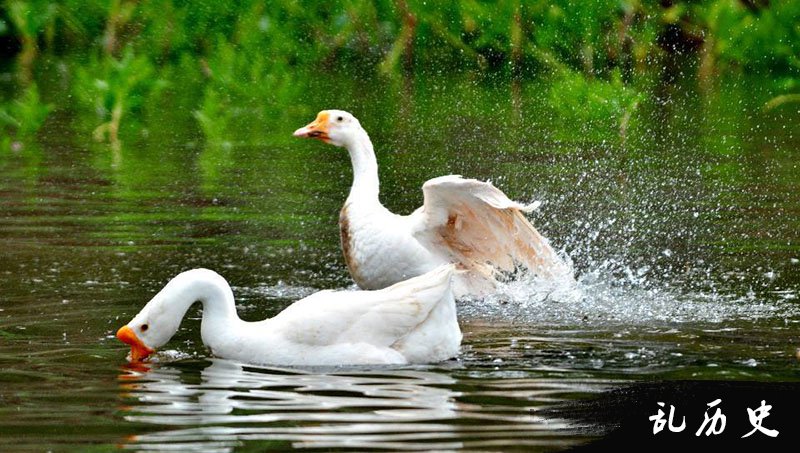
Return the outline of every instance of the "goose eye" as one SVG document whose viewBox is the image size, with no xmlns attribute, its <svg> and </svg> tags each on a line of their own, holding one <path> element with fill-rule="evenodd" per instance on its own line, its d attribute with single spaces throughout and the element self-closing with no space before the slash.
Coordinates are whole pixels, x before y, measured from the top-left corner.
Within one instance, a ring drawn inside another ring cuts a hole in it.
<svg viewBox="0 0 800 453">
<path fill-rule="evenodd" d="M 148 330 L 149 326 L 148 324 L 145 324 L 140 327 L 140 329 L 143 333 L 144 332 Z"/>
<path fill-rule="evenodd" d="M 342 116 L 338 116 L 337 119 L 338 122 L 342 122 L 343 121 L 343 117 Z"/>
</svg>

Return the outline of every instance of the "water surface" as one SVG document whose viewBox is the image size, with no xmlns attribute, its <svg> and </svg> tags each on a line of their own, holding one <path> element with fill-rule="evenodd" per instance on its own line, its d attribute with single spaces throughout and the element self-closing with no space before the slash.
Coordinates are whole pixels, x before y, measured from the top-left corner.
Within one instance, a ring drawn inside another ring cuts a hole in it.
<svg viewBox="0 0 800 453">
<path fill-rule="evenodd" d="M 341 84 L 336 92 L 320 90 L 318 100 L 261 126 L 267 133 L 252 139 L 207 146 L 184 109 L 165 110 L 146 123 L 132 125 L 118 151 L 92 141 L 82 118 L 63 113 L 49 120 L 38 140 L 0 157 L 0 425 L 6 450 L 166 450 L 247 451 L 289 447 L 331 449 L 508 449 L 557 451 L 598 437 L 568 421 L 540 415 L 548 408 L 596 397 L 600 392 L 636 381 L 702 379 L 771 382 L 799 382 L 800 211 L 799 112 L 761 112 L 757 80 L 731 83 L 709 98 L 678 88 L 643 106 L 632 133 L 624 140 L 581 133 L 582 124 L 565 131 L 537 110 L 538 86 L 526 84 L 521 91 L 469 81 L 415 80 L 400 90 L 387 90 L 383 82 Z M 332 107 L 351 109 L 374 138 L 381 168 L 383 202 L 397 212 L 409 212 L 421 202 L 420 185 L 428 178 L 450 173 L 490 180 L 516 200 L 544 202 L 531 219 L 556 247 L 572 258 L 579 284 L 571 294 L 551 294 L 526 281 L 512 283 L 485 301 L 461 301 L 459 308 L 465 338 L 461 357 L 443 364 L 394 368 L 290 369 L 252 366 L 210 357 L 199 340 L 199 308 L 192 308 L 175 338 L 147 366 L 131 367 L 125 362 L 126 348 L 112 336 L 176 273 L 194 267 L 214 268 L 232 282 L 242 318 L 254 320 L 273 315 L 294 300 L 323 288 L 353 288 L 338 248 L 337 215 L 349 187 L 350 167 L 344 150 L 289 137 L 294 129 L 313 118 L 315 110 Z"/>
</svg>

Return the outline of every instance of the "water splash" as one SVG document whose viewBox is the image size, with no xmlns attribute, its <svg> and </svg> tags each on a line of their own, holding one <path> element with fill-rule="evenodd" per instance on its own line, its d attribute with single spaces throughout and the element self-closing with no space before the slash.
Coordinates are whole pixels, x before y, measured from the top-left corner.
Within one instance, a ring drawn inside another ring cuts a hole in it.
<svg viewBox="0 0 800 453">
<path fill-rule="evenodd" d="M 261 285 L 254 287 L 239 287 L 235 288 L 235 293 L 251 296 L 255 296 L 272 300 L 279 299 L 298 300 L 311 295 L 320 290 L 309 286 L 301 286 L 289 284 L 284 281 L 279 281 L 273 285 Z"/>
<path fill-rule="evenodd" d="M 565 279 L 553 281 L 527 276 L 500 285 L 495 293 L 483 299 L 464 300 L 459 306 L 460 316 L 467 318 L 498 319 L 509 322 L 529 324 L 569 325 L 578 324 L 593 325 L 614 324 L 641 325 L 659 323 L 718 323 L 730 320 L 754 320 L 797 316 L 800 312 L 797 305 L 790 302 L 798 295 L 794 290 L 772 291 L 773 297 L 766 293 L 757 295 L 752 291 L 742 295 L 733 291 L 727 292 L 712 287 L 706 291 L 687 289 L 684 285 L 648 279 L 649 266 L 634 268 L 607 259 L 598 267 L 582 273 L 575 282 Z"/>
</svg>

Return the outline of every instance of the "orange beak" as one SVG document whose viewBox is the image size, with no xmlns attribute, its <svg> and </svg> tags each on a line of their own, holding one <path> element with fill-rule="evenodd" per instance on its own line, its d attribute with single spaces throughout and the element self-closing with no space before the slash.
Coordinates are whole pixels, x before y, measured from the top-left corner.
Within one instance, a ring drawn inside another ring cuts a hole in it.
<svg viewBox="0 0 800 453">
<path fill-rule="evenodd" d="M 326 142 L 329 142 L 328 129 L 329 112 L 325 111 L 321 111 L 317 116 L 315 120 L 304 127 L 296 130 L 293 135 L 296 137 L 311 138 L 316 138 Z"/>
<path fill-rule="evenodd" d="M 131 361 L 135 362 L 140 361 L 154 352 L 154 350 L 146 346 L 137 336 L 129 326 L 125 325 L 118 330 L 116 336 L 119 340 L 131 346 L 131 354 L 130 352 Z"/>
</svg>

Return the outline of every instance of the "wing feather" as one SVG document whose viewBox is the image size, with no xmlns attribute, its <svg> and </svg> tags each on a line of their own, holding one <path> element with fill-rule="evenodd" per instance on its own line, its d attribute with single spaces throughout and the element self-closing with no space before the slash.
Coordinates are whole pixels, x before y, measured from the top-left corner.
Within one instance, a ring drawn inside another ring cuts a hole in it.
<svg viewBox="0 0 800 453">
<path fill-rule="evenodd" d="M 539 233 L 523 214 L 532 208 L 511 200 L 501 191 L 489 183 L 454 175 L 449 175 L 429 180 L 423 185 L 424 205 L 416 214 L 419 219 L 414 232 L 416 238 L 430 247 L 440 249 L 451 262 L 455 262 L 471 272 L 489 279 L 496 279 L 501 272 L 513 272 L 517 266 L 522 266 L 540 277 L 553 278 L 573 275 L 571 268 L 553 249 L 546 238 Z"/>
<path fill-rule="evenodd" d="M 427 320 L 431 312 L 438 305 L 451 301 L 451 281 L 454 270 L 453 265 L 445 265 L 425 274 L 377 291 L 323 291 L 296 302 L 273 318 L 281 325 L 287 338 L 298 343 L 323 346 L 342 343 L 368 343 L 372 345 L 389 347 L 401 340 Z"/>
</svg>

